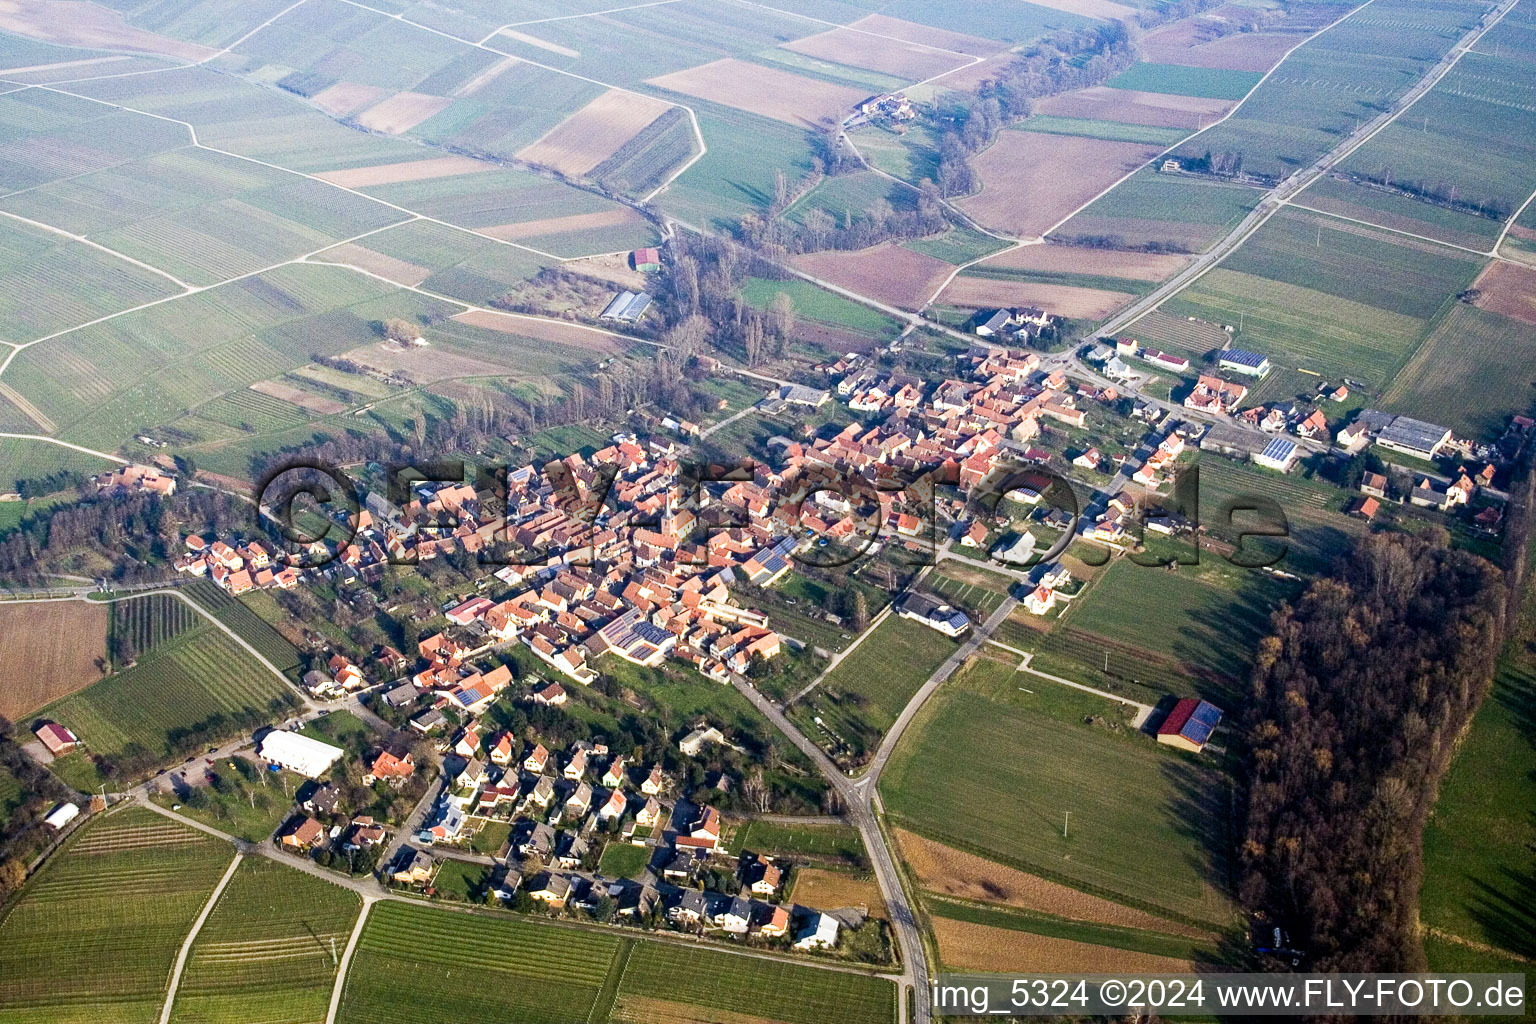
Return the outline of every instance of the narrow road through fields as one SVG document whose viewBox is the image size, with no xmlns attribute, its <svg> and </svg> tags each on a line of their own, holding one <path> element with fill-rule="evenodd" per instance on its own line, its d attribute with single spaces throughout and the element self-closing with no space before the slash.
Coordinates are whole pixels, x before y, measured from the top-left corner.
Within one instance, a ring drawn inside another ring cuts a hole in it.
<svg viewBox="0 0 1536 1024">
<path fill-rule="evenodd" d="M 173 969 L 164 1003 L 159 1018 L 159 1024 L 168 1024 L 185 965 L 196 938 L 209 915 L 243 859 L 243 853 L 237 850 L 224 874 L 212 892 L 198 916 L 193 923 L 179 951 Z"/>
</svg>

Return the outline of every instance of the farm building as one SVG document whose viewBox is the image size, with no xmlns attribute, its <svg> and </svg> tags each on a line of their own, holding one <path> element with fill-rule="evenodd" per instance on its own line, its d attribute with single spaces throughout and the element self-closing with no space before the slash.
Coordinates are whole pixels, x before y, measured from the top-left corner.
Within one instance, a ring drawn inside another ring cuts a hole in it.
<svg viewBox="0 0 1536 1024">
<path fill-rule="evenodd" d="M 1427 460 L 1435 458 L 1451 438 L 1451 429 L 1405 416 L 1397 416 L 1381 430 L 1377 438 L 1377 444 L 1389 450 Z"/>
<path fill-rule="evenodd" d="M 812 388 L 796 384 L 785 384 L 779 389 L 778 398 L 786 403 L 802 405 L 812 408 L 818 408 L 830 399 L 830 393 L 824 390 Z"/>
<path fill-rule="evenodd" d="M 311 778 L 319 777 L 344 753 L 340 748 L 293 732 L 276 730 L 267 734 L 258 745 L 258 756 L 271 763 Z"/>
<path fill-rule="evenodd" d="M 77 817 L 80 809 L 77 805 L 71 802 L 67 802 L 57 805 L 44 819 L 44 824 L 61 831 L 66 825 Z"/>
<path fill-rule="evenodd" d="M 912 619 L 952 637 L 960 635 L 970 626 L 969 618 L 964 613 L 947 604 L 943 604 L 927 595 L 918 593 L 908 593 L 898 602 L 897 611 L 902 618 Z"/>
<path fill-rule="evenodd" d="M 1245 350 L 1233 348 L 1220 352 L 1218 365 L 1220 369 L 1249 376 L 1262 378 L 1271 370 L 1269 359 L 1261 354 Z"/>
<path fill-rule="evenodd" d="M 634 250 L 630 255 L 631 264 L 635 270 L 649 273 L 660 272 L 661 264 L 659 250 L 653 246 Z"/>
<path fill-rule="evenodd" d="M 1158 730 L 1157 741 L 1193 752 L 1199 752 L 1209 740 L 1222 716 L 1222 710 L 1203 700 L 1196 698 L 1185 698 L 1178 701 Z"/>
<path fill-rule="evenodd" d="M 1190 365 L 1188 358 L 1167 353 L 1154 349 L 1143 349 L 1140 357 L 1145 361 L 1161 368 L 1180 373 L 1187 372 Z"/>
<path fill-rule="evenodd" d="M 616 295 L 601 312 L 600 318 L 606 320 L 614 320 L 626 323 L 637 322 L 651 304 L 652 300 L 651 296 L 645 292 L 636 293 L 625 290 Z"/>
<path fill-rule="evenodd" d="M 1266 445 L 1263 450 L 1253 455 L 1253 462 L 1261 466 L 1288 473 L 1298 460 L 1298 449 L 1294 442 L 1281 438 L 1275 438 Z"/>
<path fill-rule="evenodd" d="M 57 723 L 48 722 L 38 728 L 34 731 L 51 755 L 58 756 L 71 752 L 79 746 L 79 739 L 73 732 L 66 727 Z"/>
</svg>

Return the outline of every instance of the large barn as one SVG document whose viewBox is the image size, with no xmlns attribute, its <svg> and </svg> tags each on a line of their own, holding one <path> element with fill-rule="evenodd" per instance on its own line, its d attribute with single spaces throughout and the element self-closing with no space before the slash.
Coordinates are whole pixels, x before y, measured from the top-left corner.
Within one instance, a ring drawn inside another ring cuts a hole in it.
<svg viewBox="0 0 1536 1024">
<path fill-rule="evenodd" d="M 1222 716 L 1222 710 L 1203 700 L 1196 698 L 1185 698 L 1178 701 L 1158 730 L 1157 741 L 1193 752 L 1200 752 L 1208 741 Z"/>
</svg>

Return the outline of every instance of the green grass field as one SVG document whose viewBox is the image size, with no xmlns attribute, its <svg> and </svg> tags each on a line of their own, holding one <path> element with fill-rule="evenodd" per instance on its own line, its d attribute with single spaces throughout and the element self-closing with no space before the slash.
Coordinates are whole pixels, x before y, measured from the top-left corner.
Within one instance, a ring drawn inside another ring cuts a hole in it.
<svg viewBox="0 0 1536 1024">
<path fill-rule="evenodd" d="M 853 129 L 849 136 L 865 158 L 873 167 L 913 184 L 918 184 L 925 179 L 932 180 L 936 177 L 939 160 L 937 139 L 922 125 L 911 127 L 903 136 L 871 124 Z"/>
<path fill-rule="evenodd" d="M 918 239 L 903 243 L 903 247 L 956 265 L 960 265 L 1007 248 L 1009 244 L 1002 240 L 962 226 L 953 226 L 948 230 L 934 238 Z"/>
<path fill-rule="evenodd" d="M 94 753 L 113 757 L 136 744 L 156 755 L 165 750 L 169 731 L 189 727 L 218 715 L 268 711 L 274 701 L 288 697 L 290 691 L 222 632 L 208 627 L 179 638 L 142 657 L 138 664 L 54 703 L 40 712 L 70 727 Z"/>
<path fill-rule="evenodd" d="M 1209 759 L 1179 754 L 1128 728 L 1119 704 L 1015 673 L 1013 663 L 984 659 L 974 662 L 939 690 L 905 735 L 880 783 L 882 798 L 894 822 L 931 837 L 1047 877 L 1172 916 L 1216 924 L 1226 923 L 1230 912 L 1221 888 L 1230 785 Z"/>
<path fill-rule="evenodd" d="M 650 860 L 653 851 L 648 847 L 636 846 L 621 840 L 610 840 L 603 849 L 598 869 L 600 873 L 611 878 L 636 878 L 644 871 Z"/>
<path fill-rule="evenodd" d="M 851 825 L 788 825 L 764 820 L 750 820 L 742 825 L 736 835 L 735 844 L 738 849 L 774 856 L 821 861 L 843 862 L 856 866 L 867 866 L 868 860 L 859 831 Z"/>
<path fill-rule="evenodd" d="M 782 171 L 788 180 L 799 180 L 809 171 L 812 152 L 807 134 L 791 126 L 731 108 L 657 90 L 661 98 L 686 103 L 695 110 L 709 151 L 656 198 L 656 205 L 673 217 L 705 228 L 730 229 L 743 214 L 766 210 L 774 194 L 775 171 Z"/>
<path fill-rule="evenodd" d="M 291 773 L 260 772 L 256 781 L 247 784 L 223 761 L 214 767 L 223 781 L 222 791 L 210 785 L 198 788 L 197 804 L 187 803 L 167 786 L 165 790 L 151 794 L 151 799 L 159 806 L 169 809 L 247 842 L 258 843 L 266 841 L 292 812 L 292 797 L 306 781 L 304 777 Z"/>
<path fill-rule="evenodd" d="M 1501 229 L 1501 220 L 1428 203 L 1360 181 L 1352 181 L 1332 176 L 1324 176 L 1313 182 L 1298 198 L 1298 203 L 1303 206 L 1481 251 L 1488 250 Z"/>
<path fill-rule="evenodd" d="M 158 1018 L 172 965 L 185 935 L 230 861 L 233 852 L 227 845 L 141 809 L 129 808 L 92 823 L 29 884 L 0 924 L 0 1019 L 17 1024 L 149 1024 Z"/>
<path fill-rule="evenodd" d="M 171 1018 L 173 1024 L 243 1024 L 254 1019 L 273 1024 L 306 1024 L 324 1017 L 330 998 L 338 959 L 362 905 L 360 899 L 350 891 L 263 858 L 249 858 L 243 861 L 198 933 L 180 983 Z"/>
<path fill-rule="evenodd" d="M 1263 76 L 1257 72 L 1140 62 L 1105 83 L 1112 88 L 1218 99 L 1242 99 Z"/>
<path fill-rule="evenodd" d="M 804 280 L 772 281 L 764 278 L 752 277 L 743 285 L 742 294 L 747 303 L 758 308 L 766 308 L 777 293 L 783 292 L 791 298 L 798 316 L 880 339 L 892 337 L 899 331 L 899 323 L 887 315 L 820 288 Z"/>
<path fill-rule="evenodd" d="M 878 202 L 884 199 L 894 210 L 909 209 L 915 205 L 916 194 L 912 189 L 888 179 L 872 171 L 860 171 L 826 178 L 787 209 L 786 214 L 794 222 L 802 222 L 811 209 L 821 209 L 833 218 L 834 223 L 841 226 L 846 215 L 856 219 L 864 216 Z"/>
<path fill-rule="evenodd" d="M 1536 649 L 1530 645 L 1536 630 L 1536 589 L 1528 585 L 1523 610 L 1515 623 L 1489 694 L 1444 778 L 1424 835 L 1424 882 L 1420 894 L 1420 918 L 1426 926 L 1527 959 L 1521 966 L 1482 966 L 1492 955 L 1445 942 L 1440 953 L 1426 941 L 1432 967 L 1437 970 L 1518 970 L 1530 973 L 1529 961 L 1536 958 L 1536 934 L 1531 915 L 1536 887 L 1529 854 L 1536 839 L 1536 776 L 1529 770 L 1536 752 Z M 1480 966 L 1445 967 L 1458 953 Z"/>
<path fill-rule="evenodd" d="M 1526 411 L 1536 399 L 1536 375 L 1530 371 L 1536 356 L 1536 341 L 1528 324 L 1457 302 L 1451 308 L 1381 397 L 1380 407 L 1388 411 L 1406 413 L 1449 425 L 1459 437 L 1490 438 L 1502 431 L 1511 413 Z"/>
<path fill-rule="evenodd" d="M 1104 120 L 1046 115 L 1034 115 L 1018 126 L 1026 130 L 1051 134 L 1088 137 L 1109 141 L 1134 142 L 1155 145 L 1171 146 L 1183 140 L 1189 133 L 1186 129 L 1133 124 Z"/>
<path fill-rule="evenodd" d="M 840 663 L 821 685 L 794 709 L 793 717 L 814 737 L 824 737 L 826 729 L 855 755 L 873 750 L 910 698 L 956 647 L 956 642 L 925 626 L 892 614 Z M 819 717 L 824 725 L 818 727 L 812 719 Z"/>
<path fill-rule="evenodd" d="M 1267 354 L 1277 368 L 1254 399 L 1290 397 L 1294 389 L 1311 390 L 1319 373 L 1325 378 L 1346 376 L 1382 387 L 1390 381 L 1427 333 L 1431 322 L 1453 303 L 1456 293 L 1468 286 L 1480 268 L 1480 261 L 1452 249 L 1406 239 L 1321 216 L 1296 212 L 1275 215 L 1219 266 L 1161 306 L 1167 314 L 1237 327 L 1234 343 Z M 1206 345 L 1180 345 L 1176 339 L 1169 344 L 1196 358 L 1205 355 Z"/>
<path fill-rule="evenodd" d="M 114 468 L 112 464 L 103 459 L 40 441 L 8 438 L 0 438 L 0 488 L 7 492 L 15 490 L 19 481 L 43 478 L 62 471 L 78 473 L 85 477 Z M 19 511 L 23 503 L 14 503 Z"/>
<path fill-rule="evenodd" d="M 773 1024 L 825 1024 L 832 1009 L 839 1024 L 888 1024 L 896 1019 L 896 987 L 890 981 L 865 975 L 822 970 L 787 962 L 746 957 L 668 943 L 640 942 L 634 946 L 620 981 L 613 1019 L 618 1021 L 711 1020 L 714 1014 L 742 1015 Z"/>
<path fill-rule="evenodd" d="M 338 1021 L 342 1024 L 395 1024 L 404 1006 L 419 1020 L 450 1020 L 467 1024 L 587 1024 L 619 947 L 618 937 L 519 920 L 471 916 L 434 908 L 387 902 L 376 905 L 369 916 L 346 979 Z"/>
<path fill-rule="evenodd" d="M 1256 642 L 1268 631 L 1268 616 L 1279 604 L 1275 589 L 1261 584 L 1258 573 L 1241 573 L 1229 582 L 1216 572 L 1199 579 L 1194 568 L 1182 568 L 1177 574 L 1161 568 L 1139 566 L 1122 557 L 1097 579 L 1085 596 L 1073 602 L 1063 624 L 1057 627 L 1137 648 L 1149 655 L 1147 661 L 1171 661 L 1190 677 L 1214 686 L 1211 695 L 1234 692 L 1247 673 Z M 1203 556 L 1215 566 L 1220 559 L 1208 553 Z"/>
<path fill-rule="evenodd" d="M 1177 251 L 1203 252 L 1237 225 L 1263 196 L 1257 189 L 1159 173 L 1149 168 L 1136 173 L 1083 210 L 1052 235 L 1060 240 L 1106 238 L 1131 246 L 1158 243 Z"/>
</svg>

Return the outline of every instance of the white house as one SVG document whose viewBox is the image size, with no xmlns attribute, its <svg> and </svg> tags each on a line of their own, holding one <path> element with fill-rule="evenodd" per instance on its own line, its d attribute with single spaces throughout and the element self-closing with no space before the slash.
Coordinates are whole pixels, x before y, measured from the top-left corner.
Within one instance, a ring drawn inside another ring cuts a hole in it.
<svg viewBox="0 0 1536 1024">
<path fill-rule="evenodd" d="M 822 949 L 830 949 L 836 947 L 839 927 L 837 920 L 824 913 L 818 913 L 795 935 L 794 948 L 803 950 Z"/>
</svg>

